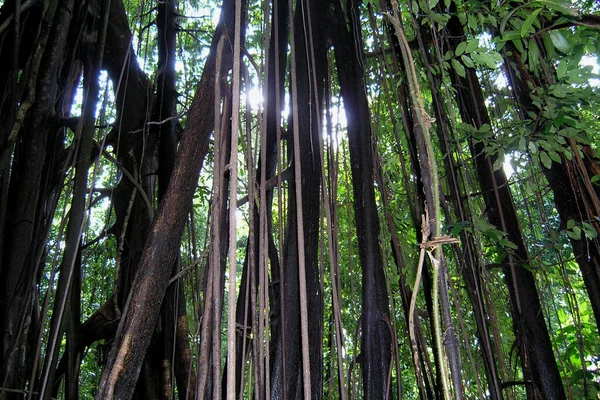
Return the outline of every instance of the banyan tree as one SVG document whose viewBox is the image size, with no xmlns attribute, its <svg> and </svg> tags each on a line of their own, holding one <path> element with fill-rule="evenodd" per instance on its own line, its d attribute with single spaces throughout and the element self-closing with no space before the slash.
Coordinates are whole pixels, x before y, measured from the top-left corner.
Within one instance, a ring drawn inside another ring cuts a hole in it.
<svg viewBox="0 0 600 400">
<path fill-rule="evenodd" d="M 0 399 L 457 399 L 596 399 L 600 392 L 600 85 L 599 46 L 600 6 L 592 0 L 475 1 L 471 0 L 316 0 L 0 0 Z"/>
</svg>

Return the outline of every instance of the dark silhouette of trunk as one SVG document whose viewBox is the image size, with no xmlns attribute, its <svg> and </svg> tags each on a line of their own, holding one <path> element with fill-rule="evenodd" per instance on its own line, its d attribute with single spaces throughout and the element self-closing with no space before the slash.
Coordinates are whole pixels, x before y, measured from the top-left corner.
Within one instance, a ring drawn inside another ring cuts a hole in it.
<svg viewBox="0 0 600 400">
<path fill-rule="evenodd" d="M 71 392 L 77 385 L 78 366 L 74 331 L 79 327 L 80 302 L 72 299 L 79 300 L 79 294 L 72 295 L 72 287 L 80 289 L 81 272 L 80 249 L 85 210 L 87 205 L 86 199 L 89 169 L 92 164 L 93 137 L 95 132 L 96 110 L 100 88 L 98 78 L 102 62 L 110 8 L 110 2 L 105 2 L 102 7 L 97 32 L 97 41 L 94 46 L 90 46 L 84 65 L 84 79 L 83 83 L 85 96 L 82 116 L 77 127 L 76 135 L 79 139 L 78 149 L 76 153 L 75 174 L 73 193 L 66 232 L 65 249 L 59 271 L 59 277 L 55 296 L 42 377 L 38 387 L 41 399 L 50 399 L 52 392 L 62 336 L 69 327 L 69 334 L 67 366 L 73 368 L 67 371 L 67 386 L 69 395 L 76 398 L 78 393 Z M 65 18 L 70 18 L 69 11 L 72 7 L 65 9 Z"/>
<path fill-rule="evenodd" d="M 542 311 L 533 273 L 526 267 L 530 264 L 530 258 L 524 243 L 516 210 L 506 177 L 502 168 L 495 171 L 493 167 L 496 157 L 486 153 L 484 143 L 469 139 L 479 183 L 482 190 L 489 221 L 507 235 L 508 239 L 517 247 L 513 250 L 507 249 L 507 264 L 504 269 L 510 300 L 514 331 L 526 385 L 528 399 L 558 399 L 565 398 L 565 394 Z M 454 87 L 456 91 L 459 111 L 464 122 L 478 128 L 491 122 L 485 106 L 483 94 L 474 69 L 466 67 L 466 78 L 462 78 L 451 72 Z M 460 33 L 460 23 L 456 17 L 449 22 L 453 33 Z M 463 36 L 450 35 L 454 48 Z"/>
<path fill-rule="evenodd" d="M 360 27 L 358 4 L 351 1 L 346 4 L 346 14 L 342 13 L 341 4 L 335 4 L 336 20 L 332 28 L 332 37 L 334 45 L 341 93 L 346 115 L 354 197 L 354 209 L 360 259 L 362 266 L 362 284 L 361 349 L 360 360 L 363 373 L 363 395 L 365 399 L 383 399 L 391 397 L 389 374 L 391 363 L 391 341 L 387 291 L 380 250 L 379 235 L 379 223 L 375 201 L 372 152 L 372 139 L 370 115 L 367 99 L 363 63 L 362 37 Z"/>
<path fill-rule="evenodd" d="M 131 284 L 136 273 L 151 221 L 152 205 L 147 203 L 153 200 L 156 162 L 154 158 L 155 140 L 151 140 L 145 125 L 147 118 L 147 110 L 150 99 L 150 83 L 138 64 L 130 41 L 132 36 L 122 0 L 112 0 L 103 67 L 107 70 L 110 79 L 115 82 L 117 121 L 107 136 L 106 143 L 115 149 L 117 161 L 121 170 L 129 173 L 130 177 L 123 176 L 115 188 L 111 199 L 115 214 L 115 221 L 109 230 L 117 239 L 118 247 L 116 260 L 117 268 L 117 282 L 115 282 L 115 293 L 118 308 L 122 311 L 125 307 Z"/>
<path fill-rule="evenodd" d="M 300 1 L 296 5 L 293 37 L 295 49 L 295 65 L 297 77 L 297 95 L 297 115 L 293 114 L 288 136 L 288 146 L 292 150 L 292 125 L 299 130 L 301 181 L 289 180 L 287 232 L 283 250 L 283 276 L 279 276 L 279 283 L 283 288 L 283 300 L 285 312 L 276 316 L 272 330 L 274 343 L 271 350 L 272 368 L 271 394 L 273 398 L 303 399 L 303 388 L 300 302 L 297 206 L 296 191 L 302 190 L 302 214 L 306 276 L 309 350 L 311 385 L 311 398 L 320 399 L 322 395 L 322 363 L 323 301 L 318 260 L 318 245 L 321 197 L 321 163 L 318 149 L 324 87 L 324 80 L 327 69 L 325 47 L 321 29 L 324 14 L 323 5 L 315 2 Z M 298 166 L 291 162 L 292 175 Z M 281 336 L 281 323 L 286 334 Z M 293 149 L 289 159 L 294 160 Z"/>
<path fill-rule="evenodd" d="M 21 107 L 30 106 L 23 121 L 3 120 L 3 128 L 17 129 L 17 136 L 12 140 L 15 150 L 9 174 L 2 166 L 2 213 L 1 217 L 2 257 L 0 272 L 0 318 L 2 325 L 0 332 L 0 387 L 22 391 L 32 368 L 33 349 L 37 342 L 38 327 L 36 318 L 38 305 L 34 301 L 36 284 L 39 280 L 40 259 L 44 253 L 46 238 L 66 167 L 61 162 L 61 151 L 64 146 L 55 146 L 64 131 L 57 117 L 63 116 L 60 89 L 65 86 L 65 79 L 69 71 L 69 65 L 63 71 L 62 66 L 67 54 L 66 37 L 69 29 L 72 12 L 72 3 L 66 3 L 47 10 L 38 37 L 40 47 L 32 56 L 39 57 L 39 74 L 36 78 L 35 95 L 27 90 Z M 3 143 L 7 146 L 2 148 L 3 166 L 12 144 Z M 8 93 L 3 91 L 3 98 L 10 102 L 11 97 L 16 95 L 16 91 Z M 19 49 L 23 57 L 29 57 L 27 45 Z M 15 396 L 0 390 L 0 398 Z M 32 21 L 40 20 L 41 11 L 37 17 L 33 9 Z M 4 82 L 4 88 L 9 91 L 12 84 Z M 11 2 L 7 2 L 2 10 L 4 14 Z"/>
<path fill-rule="evenodd" d="M 122 0 L 113 0 L 110 5 L 109 18 L 104 49 L 103 65 L 114 84 L 116 103 L 117 121 L 105 141 L 117 150 L 118 165 L 133 173 L 139 162 L 136 156 L 142 153 L 141 147 L 142 143 L 140 132 L 146 119 L 149 85 L 147 78 L 138 66 L 130 41 L 131 34 Z M 119 296 L 112 296 L 85 322 L 76 330 L 73 354 L 82 354 L 86 347 L 101 339 L 112 339 L 117 328 L 123 304 L 118 307 Z M 113 206 L 116 211 L 116 222 L 107 230 L 107 234 L 114 234 L 119 242 L 122 238 L 122 231 L 127 225 L 129 202 L 132 194 L 136 189 L 131 179 L 123 177 L 112 193 Z M 60 380 L 70 368 L 67 364 L 72 356 L 68 351 L 59 362 L 54 383 L 54 392 L 58 393 Z M 148 206 L 137 196 L 131 219 L 139 218 L 148 220 Z M 138 225 L 135 230 L 129 230 L 129 235 L 125 239 L 125 243 L 134 243 L 142 239 L 136 239 L 136 235 L 145 231 Z M 74 67 L 75 71 L 68 80 L 71 93 L 76 87 L 75 82 L 79 74 L 78 69 Z M 123 252 L 125 260 L 120 277 L 126 276 L 129 246 L 124 246 Z M 70 34 L 75 38 L 79 37 L 81 29 L 77 23 Z M 65 100 L 63 109 L 66 114 L 70 109 L 71 100 Z M 76 128 L 77 120 L 64 120 L 72 129 Z M 57 139 L 60 148 L 64 144 L 64 134 Z M 62 185 L 64 172 L 54 179 Z M 119 288 L 124 286 L 117 283 L 115 291 L 119 294 Z M 62 161 L 64 170 L 69 165 Z M 138 140 L 129 140 L 135 136 Z M 71 156 L 62 156 L 63 160 Z M 70 98 L 75 97 L 73 92 Z M 69 42 L 79 43 L 75 40 Z M 81 12 L 75 14 L 81 16 Z"/>
<path fill-rule="evenodd" d="M 566 138 L 565 150 L 570 150 L 573 157 L 572 161 L 568 160 L 561 154 L 561 163 L 553 162 L 550 168 L 542 168 L 554 196 L 554 201 L 561 220 L 562 227 L 566 228 L 568 220 L 572 220 L 579 224 L 585 222 L 592 224 L 598 233 L 600 233 L 600 224 L 598 220 L 600 213 L 600 187 L 591 182 L 590 178 L 600 175 L 600 162 L 589 145 L 576 142 L 573 138 Z M 523 119 L 528 119 L 530 115 L 538 115 L 541 110 L 534 105 L 531 96 L 537 88 L 543 88 L 553 83 L 554 76 L 537 77 L 531 74 L 522 60 L 519 51 L 508 41 L 504 53 L 507 76 L 520 108 L 518 111 Z M 582 233 L 579 239 L 570 237 L 573 253 L 580 269 L 596 321 L 597 329 L 600 334 L 600 237 L 590 238 Z M 540 51 L 540 62 L 546 64 L 546 70 L 553 73 L 554 67 L 545 58 L 544 46 L 542 40 L 536 40 Z M 542 122 L 535 125 L 533 134 L 544 135 L 544 125 L 554 123 L 541 117 Z"/>
</svg>

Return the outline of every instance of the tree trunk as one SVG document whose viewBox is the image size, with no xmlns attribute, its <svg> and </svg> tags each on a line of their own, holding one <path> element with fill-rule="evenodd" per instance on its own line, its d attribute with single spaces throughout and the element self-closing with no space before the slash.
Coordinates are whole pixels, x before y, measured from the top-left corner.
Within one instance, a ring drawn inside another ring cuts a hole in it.
<svg viewBox="0 0 600 400">
<path fill-rule="evenodd" d="M 50 165 L 53 158 L 57 157 L 57 153 L 47 154 L 49 149 L 57 150 L 52 146 L 48 147 L 49 138 L 56 136 L 55 113 L 63 114 L 55 109 L 61 77 L 61 68 L 66 52 L 65 45 L 71 17 L 72 2 L 50 10 L 45 15 L 38 52 L 45 52 L 41 62 L 41 73 L 35 79 L 33 102 L 25 118 L 25 123 L 16 140 L 15 156 L 12 163 L 10 184 L 7 191 L 6 213 L 2 222 L 3 249 L 0 276 L 0 318 L 2 322 L 0 350 L 0 382 L 9 389 L 22 390 L 29 375 L 26 363 L 30 364 L 33 348 L 25 343 L 33 311 L 35 283 L 38 277 L 39 257 L 42 253 L 38 243 L 41 237 L 44 243 L 49 225 L 41 223 L 43 217 L 49 217 L 44 212 L 55 204 L 51 199 L 48 178 L 60 170 L 44 171 L 44 166 Z M 43 47 L 48 39 L 48 48 Z M 0 397 L 5 394 L 0 390 Z"/>
<path fill-rule="evenodd" d="M 359 15 L 358 5 L 351 1 L 344 15 L 340 5 L 335 3 L 336 19 L 332 32 L 341 93 L 346 114 L 354 196 L 354 208 L 359 251 L 362 268 L 362 282 L 361 349 L 360 360 L 363 373 L 363 395 L 365 399 L 384 399 L 391 398 L 389 374 L 391 363 L 391 339 L 387 292 L 379 241 L 379 221 L 375 202 L 372 153 L 372 137 L 370 115 L 367 99 L 363 63 L 363 54 Z"/>
<path fill-rule="evenodd" d="M 484 144 L 470 139 L 470 146 L 487 210 L 488 220 L 505 234 L 516 247 L 513 251 L 507 250 L 508 265 L 504 268 L 510 299 L 515 336 L 519 350 L 528 396 L 533 399 L 558 399 L 565 398 L 564 390 L 541 306 L 533 274 L 527 267 L 531 262 L 523 240 L 519 222 L 509 185 L 502 169 L 494 171 L 493 166 L 496 160 L 496 156 L 487 155 Z M 453 72 L 451 75 L 456 92 L 459 111 L 464 122 L 472 125 L 477 128 L 490 123 L 484 100 L 483 94 L 474 69 L 467 67 L 464 80 Z M 453 18 L 450 24 L 460 24 L 457 18 Z M 457 42 L 462 35 L 453 39 Z"/>
<path fill-rule="evenodd" d="M 217 44 L 223 35 L 233 36 L 234 25 L 233 0 L 224 0 L 221 16 L 199 86 L 191 108 L 175 163 L 170 183 L 153 222 L 140 263 L 140 267 L 122 316 L 119 328 L 103 373 L 96 398 L 131 398 L 142 363 L 151 338 L 172 269 L 178 253 L 180 240 L 191 205 L 199 173 L 208 150 L 210 134 L 213 128 L 214 120 L 215 57 Z M 226 47 L 224 65 L 229 67 L 231 62 L 231 49 Z M 246 24 L 242 21 L 242 31 Z"/>
<path fill-rule="evenodd" d="M 296 91 L 297 113 L 293 113 L 288 139 L 289 147 L 292 148 L 291 136 L 292 128 L 299 131 L 300 166 L 292 163 L 292 174 L 300 167 L 302 175 L 301 182 L 290 180 L 288 196 L 288 216 L 286 240 L 283 251 L 283 276 L 279 276 L 279 283 L 283 288 L 283 300 L 285 313 L 278 315 L 273 326 L 272 371 L 272 381 L 271 394 L 273 398 L 304 399 L 301 335 L 301 321 L 299 261 L 298 218 L 302 218 L 306 277 L 308 321 L 308 333 L 311 389 L 310 398 L 320 399 L 322 395 L 322 352 L 321 348 L 323 327 L 323 301 L 318 260 L 318 247 L 321 195 L 321 162 L 318 150 L 324 86 L 324 79 L 327 69 L 325 48 L 321 30 L 323 13 L 321 3 L 301 1 L 296 4 L 293 38 L 295 51 L 296 88 L 292 86 L 292 92 Z M 299 189 L 302 194 L 302 214 L 299 215 L 296 193 Z M 284 331 L 292 334 L 281 335 L 281 323 Z M 294 149 L 289 158 L 294 161 Z"/>
<path fill-rule="evenodd" d="M 591 223 L 600 234 L 600 224 L 597 219 L 600 215 L 600 188 L 589 179 L 600 174 L 600 162 L 591 147 L 585 144 L 577 143 L 571 138 L 567 138 L 566 151 L 571 151 L 574 160 L 570 161 L 561 153 L 561 163 L 553 162 L 550 168 L 541 167 L 553 193 L 555 204 L 561 220 L 562 227 L 566 229 L 568 221 L 572 220 L 579 224 L 586 222 Z M 547 76 L 544 82 L 530 74 L 518 51 L 511 42 L 507 42 L 504 54 L 508 78 L 520 108 L 519 112 L 523 119 L 528 119 L 530 115 L 537 115 L 541 112 L 534 104 L 531 96 L 537 88 L 542 88 L 553 83 L 553 76 Z M 590 238 L 582 233 L 579 239 L 570 237 L 573 253 L 580 269 L 596 321 L 597 329 L 600 334 L 600 237 Z M 541 118 L 543 122 L 537 125 L 533 135 L 544 136 L 544 126 L 555 122 Z M 540 62 L 547 64 L 547 70 L 554 71 L 554 67 L 545 59 L 544 52 L 540 52 Z M 539 48 L 543 50 L 543 43 L 538 41 Z"/>
</svg>

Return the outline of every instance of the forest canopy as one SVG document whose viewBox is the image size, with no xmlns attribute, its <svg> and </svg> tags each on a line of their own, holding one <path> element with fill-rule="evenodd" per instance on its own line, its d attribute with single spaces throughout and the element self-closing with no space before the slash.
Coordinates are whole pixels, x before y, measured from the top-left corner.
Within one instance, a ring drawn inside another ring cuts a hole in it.
<svg viewBox="0 0 600 400">
<path fill-rule="evenodd" d="M 600 43 L 600 5 L 593 0 L 381 0 L 271 0 L 0 0 L 0 400 L 9 399 L 444 399 L 597 399 L 600 395 Z"/>
</svg>

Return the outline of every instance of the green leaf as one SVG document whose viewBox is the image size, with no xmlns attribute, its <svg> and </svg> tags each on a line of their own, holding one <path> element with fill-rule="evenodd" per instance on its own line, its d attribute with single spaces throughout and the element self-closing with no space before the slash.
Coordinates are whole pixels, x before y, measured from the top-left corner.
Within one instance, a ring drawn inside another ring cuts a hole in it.
<svg viewBox="0 0 600 400">
<path fill-rule="evenodd" d="M 545 168 L 550 169 L 552 164 L 552 161 L 546 152 L 540 152 L 540 160 L 542 164 L 543 164 Z"/>
<path fill-rule="evenodd" d="M 477 130 L 481 133 L 484 134 L 492 132 L 491 125 L 486 123 L 485 124 L 481 124 L 483 125 Z"/>
<path fill-rule="evenodd" d="M 446 8 L 449 8 L 451 4 L 451 0 L 444 0 L 444 4 Z"/>
<path fill-rule="evenodd" d="M 465 54 L 461 55 L 461 59 L 462 61 L 465 65 L 466 66 L 470 68 L 474 68 L 475 66 L 475 65 L 472 59 L 467 55 L 463 55 Z"/>
<path fill-rule="evenodd" d="M 580 227 L 574 226 L 572 230 L 568 230 L 567 233 L 567 235 L 571 238 L 575 240 L 580 240 L 581 238 L 581 229 L 579 228 Z"/>
<path fill-rule="evenodd" d="M 469 28 L 475 31 L 478 30 L 478 25 L 477 18 L 472 14 L 468 14 L 468 24 Z"/>
<path fill-rule="evenodd" d="M 561 159 L 559 155 L 556 151 L 550 151 L 548 153 L 551 159 L 555 162 L 560 164 L 562 160 Z"/>
<path fill-rule="evenodd" d="M 412 9 L 411 11 L 415 14 L 417 14 L 419 10 L 419 8 L 418 4 L 416 0 L 412 0 Z"/>
<path fill-rule="evenodd" d="M 528 35 L 529 31 L 532 26 L 538 15 L 542 10 L 543 9 L 539 8 L 535 10 L 526 18 L 526 19 L 522 25 L 520 33 L 522 38 L 524 38 Z"/>
<path fill-rule="evenodd" d="M 561 59 L 558 64 L 556 71 L 557 73 L 557 77 L 560 79 L 562 79 L 565 75 L 567 71 L 567 62 L 563 59 Z"/>
<path fill-rule="evenodd" d="M 547 141 L 542 139 L 537 141 L 538 146 L 541 146 L 544 150 L 548 151 L 553 150 L 553 148 L 551 144 Z"/>
<path fill-rule="evenodd" d="M 524 58 L 523 57 L 523 62 L 527 61 L 526 60 L 527 53 L 524 53 L 524 48 L 523 41 L 520 39 L 516 40 L 513 40 L 512 42 L 515 47 L 516 47 L 520 54 L 522 54 Z"/>
<path fill-rule="evenodd" d="M 452 59 L 451 62 L 454 69 L 458 75 L 464 78 L 466 75 L 465 69 L 463 65 L 456 59 Z"/>
<path fill-rule="evenodd" d="M 562 0 L 538 0 L 536 1 L 544 5 L 562 13 L 568 15 L 575 17 L 580 17 L 580 11 L 571 7 L 571 2 Z"/>
<path fill-rule="evenodd" d="M 568 161 L 572 161 L 573 157 L 572 152 L 571 154 L 571 149 L 566 149 L 563 154 Z"/>
<path fill-rule="evenodd" d="M 487 221 L 484 216 L 473 215 L 473 222 L 476 229 L 482 232 L 486 233 L 493 230 L 496 230 L 496 226 L 487 222 Z"/>
<path fill-rule="evenodd" d="M 429 3 L 428 5 L 430 10 L 433 10 L 435 7 L 439 2 L 439 0 L 429 0 L 428 3 Z"/>
<path fill-rule="evenodd" d="M 479 46 L 479 41 L 476 37 L 468 42 L 468 45 L 466 46 L 465 53 L 470 53 L 477 49 Z"/>
<path fill-rule="evenodd" d="M 515 7 L 517 8 L 513 8 L 503 19 L 500 25 L 500 31 L 503 35 L 504 34 L 506 25 L 509 20 L 515 12 L 519 10 L 520 7 Z"/>
<path fill-rule="evenodd" d="M 572 47 L 568 40 L 562 35 L 562 33 L 554 30 L 549 32 L 550 37 L 552 41 L 552 42 L 557 50 L 564 54 L 568 54 L 571 51 Z"/>
<path fill-rule="evenodd" d="M 550 92 L 551 95 L 557 98 L 565 98 L 567 97 L 567 93 L 565 87 L 561 85 L 562 86 L 554 86 Z"/>
<path fill-rule="evenodd" d="M 496 63 L 503 63 L 503 61 L 504 61 L 502 56 L 499 52 L 491 50 L 488 53 Z"/>
<path fill-rule="evenodd" d="M 522 152 L 526 151 L 526 147 L 527 143 L 526 144 L 526 139 L 523 135 L 519 140 L 518 146 L 518 150 Z"/>
<path fill-rule="evenodd" d="M 508 41 L 519 40 L 521 37 L 520 33 L 516 31 L 504 31 L 501 37 L 502 42 L 503 41 Z"/>
<path fill-rule="evenodd" d="M 493 170 L 496 171 L 503 167 L 504 163 L 504 159 L 499 157 L 499 158 L 496 159 L 493 164 Z"/>
<path fill-rule="evenodd" d="M 474 54 L 478 54 L 481 62 L 482 63 L 486 66 L 491 69 L 496 69 L 497 64 L 496 63 L 496 62 L 491 56 L 486 53 L 472 53 Z"/>
<path fill-rule="evenodd" d="M 529 150 L 532 155 L 534 155 L 538 153 L 538 147 L 536 143 L 532 141 L 530 141 L 529 144 Z"/>
<path fill-rule="evenodd" d="M 529 41 L 528 49 L 529 55 L 529 59 L 531 64 L 530 69 L 534 70 L 536 69 L 538 64 L 539 64 L 539 49 L 536 42 L 533 39 Z"/>
<path fill-rule="evenodd" d="M 581 224 L 585 235 L 588 239 L 595 239 L 598 235 L 598 233 L 594 227 L 594 226 L 589 223 L 585 222 Z"/>
<path fill-rule="evenodd" d="M 455 51 L 455 55 L 458 56 L 459 56 L 464 53 L 467 46 L 467 44 L 466 42 L 462 42 L 458 44 Z"/>
<path fill-rule="evenodd" d="M 571 219 L 570 218 L 567 222 L 567 229 L 572 229 L 575 225 L 576 224 L 575 220 Z"/>
</svg>

